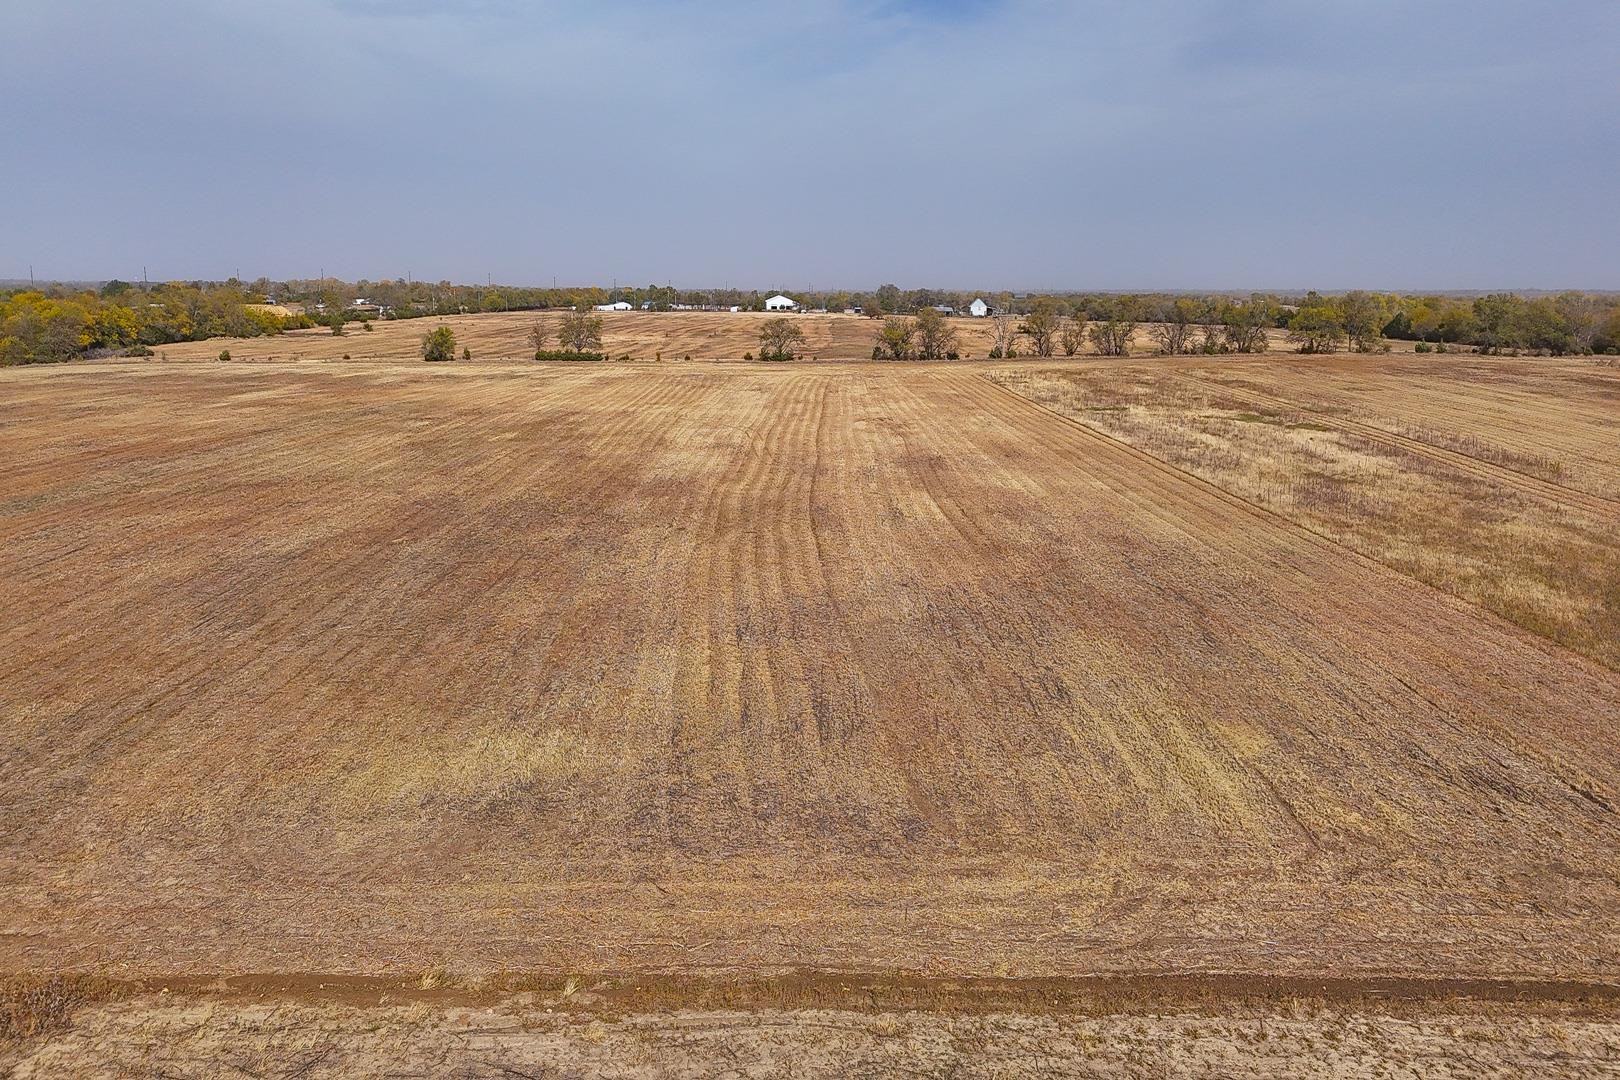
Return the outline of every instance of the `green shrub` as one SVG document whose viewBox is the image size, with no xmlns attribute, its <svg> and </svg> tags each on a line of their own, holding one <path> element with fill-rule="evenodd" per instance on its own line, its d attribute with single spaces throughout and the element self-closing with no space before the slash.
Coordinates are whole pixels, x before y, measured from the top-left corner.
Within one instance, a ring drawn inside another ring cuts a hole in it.
<svg viewBox="0 0 1620 1080">
<path fill-rule="evenodd" d="M 365 332 L 372 332 L 373 328 L 371 320 L 366 320 L 362 323 L 362 327 Z"/>
<path fill-rule="evenodd" d="M 231 353 L 227 350 L 222 350 L 218 355 L 217 359 L 222 362 L 227 362 L 231 360 Z"/>
<path fill-rule="evenodd" d="M 535 361 L 582 361 L 599 362 L 608 360 L 607 354 L 599 352 L 590 352 L 566 350 L 537 350 L 534 355 Z"/>
<path fill-rule="evenodd" d="M 436 362 L 450 361 L 454 359 L 456 344 L 454 332 L 447 326 L 439 326 L 422 338 L 422 356 L 425 361 Z"/>
<path fill-rule="evenodd" d="M 472 357 L 470 350 L 470 347 L 464 347 L 462 353 L 462 359 L 465 361 L 470 361 Z"/>
<path fill-rule="evenodd" d="M 1414 352 L 1419 353 L 1429 353 L 1432 351 L 1431 347 L 1428 343 L 1420 341 L 1414 346 Z"/>
<path fill-rule="evenodd" d="M 135 344 L 122 351 L 121 356 L 126 357 L 150 357 L 155 355 L 153 350 L 149 347 L 143 344 Z"/>
<path fill-rule="evenodd" d="M 755 358 L 750 350 L 749 352 L 745 352 L 743 359 L 750 362 Z"/>
</svg>

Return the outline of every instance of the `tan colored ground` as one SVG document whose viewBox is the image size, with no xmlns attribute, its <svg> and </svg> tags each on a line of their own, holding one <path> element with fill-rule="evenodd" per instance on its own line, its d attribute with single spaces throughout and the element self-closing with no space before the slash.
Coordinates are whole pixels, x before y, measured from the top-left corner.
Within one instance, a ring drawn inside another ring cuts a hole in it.
<svg viewBox="0 0 1620 1080">
<path fill-rule="evenodd" d="M 512 312 L 375 322 L 369 334 L 352 323 L 343 336 L 334 337 L 328 329 L 303 330 L 272 337 L 203 340 L 162 346 L 157 350 L 164 360 L 213 360 L 226 349 L 234 360 L 339 360 L 349 356 L 357 360 L 419 360 L 422 335 L 441 323 L 454 329 L 458 346 L 470 348 L 475 361 L 530 358 L 534 352 L 529 333 L 537 322 L 553 333 L 562 316 L 557 312 Z M 764 321 L 785 316 L 760 313 L 648 312 L 603 312 L 604 349 L 615 359 L 625 355 L 638 360 L 721 359 L 737 359 L 760 352 L 759 327 Z M 823 359 L 869 359 L 881 321 L 842 314 L 797 314 L 789 316 L 807 335 L 802 354 Z M 992 319 L 951 318 L 950 323 L 959 336 L 962 357 L 985 359 L 992 346 Z M 1153 347 L 1144 327 L 1137 334 L 1134 349 L 1149 354 Z M 1282 332 L 1272 334 L 1274 347 L 1282 348 Z M 1018 339 L 1017 349 L 1028 352 L 1026 340 Z"/>
<path fill-rule="evenodd" d="M 0 576 L 10 592 L 0 638 L 0 969 L 112 973 L 694 972 L 738 977 L 794 969 L 1030 978 L 1168 972 L 1620 980 L 1619 675 L 1009 389 L 1009 367 L 866 365 L 170 365 L 147 363 L 0 371 Z M 1265 359 L 1230 362 L 1190 378 L 1281 377 Z M 1570 417 L 1589 411 L 1587 369 L 1569 368 Z M 1468 416 L 1461 390 L 1421 424 Z"/>
<path fill-rule="evenodd" d="M 1127 442 L 1305 527 L 1620 670 L 1620 372 L 1588 361 L 1345 357 L 1293 358 L 1006 367 L 993 373 L 996 381 L 1096 431 Z"/>
<path fill-rule="evenodd" d="M 1329 1076 L 1351 1080 L 1399 1077 L 1593 1078 L 1620 1073 L 1620 1023 L 1611 1010 L 1489 1005 L 1466 1001 L 1396 1009 L 1374 1002 L 1345 1005 L 1307 1000 L 1070 1013 L 950 1013 L 862 1009 L 611 1011 L 571 1005 L 554 995 L 528 994 L 482 1002 L 440 1004 L 430 1001 L 384 1005 L 192 995 L 147 996 L 82 1010 L 73 1026 L 12 1055 L 16 1080 L 93 1077 L 189 1080 L 223 1076 L 333 1078 L 371 1076 L 505 1080 L 515 1077 L 713 1078 L 1068 1077 L 1156 1080 L 1168 1076 L 1289 1078 Z"/>
</svg>

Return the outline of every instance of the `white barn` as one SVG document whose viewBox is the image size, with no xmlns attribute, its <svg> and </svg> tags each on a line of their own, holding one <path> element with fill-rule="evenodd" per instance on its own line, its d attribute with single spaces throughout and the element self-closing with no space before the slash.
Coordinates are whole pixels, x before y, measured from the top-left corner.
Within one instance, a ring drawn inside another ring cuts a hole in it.
<svg viewBox="0 0 1620 1080">
<path fill-rule="evenodd" d="M 627 311 L 632 310 L 632 306 L 629 302 L 623 301 L 619 301 L 613 303 L 595 306 L 594 310 L 606 312 L 613 311 Z"/>
<path fill-rule="evenodd" d="M 796 311 L 799 306 L 797 302 L 785 295 L 777 294 L 767 299 L 764 304 L 765 311 Z"/>
<path fill-rule="evenodd" d="M 980 298 L 975 298 L 968 307 L 968 311 L 971 317 L 980 318 L 986 317 L 990 314 L 991 310 L 988 304 Z"/>
</svg>

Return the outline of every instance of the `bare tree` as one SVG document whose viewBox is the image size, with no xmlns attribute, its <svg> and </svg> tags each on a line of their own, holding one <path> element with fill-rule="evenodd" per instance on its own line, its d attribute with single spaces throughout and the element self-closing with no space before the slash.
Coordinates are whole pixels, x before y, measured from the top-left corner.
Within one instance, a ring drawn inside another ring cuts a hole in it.
<svg viewBox="0 0 1620 1080">
<path fill-rule="evenodd" d="M 1059 335 L 1059 344 L 1065 356 L 1075 356 L 1080 352 L 1086 341 L 1087 320 L 1084 315 L 1077 315 L 1064 320 Z"/>
<path fill-rule="evenodd" d="M 543 323 L 537 321 L 532 324 L 529 333 L 530 344 L 536 353 L 545 350 L 549 339 L 549 335 Z"/>
<path fill-rule="evenodd" d="M 1202 304 L 1188 297 L 1178 297 L 1164 306 L 1160 320 L 1150 327 L 1149 332 L 1162 355 L 1183 355 L 1191 353 L 1194 347 L 1193 330 L 1203 317 Z"/>
<path fill-rule="evenodd" d="M 1019 332 L 1029 336 L 1035 354 L 1042 357 L 1052 356 L 1054 342 L 1062 315 L 1062 305 L 1049 298 L 1043 297 L 1036 300 L 1019 328 Z"/>
<path fill-rule="evenodd" d="M 790 319 L 784 318 L 769 319 L 761 324 L 759 335 L 761 349 L 760 356 L 762 360 L 787 361 L 795 359 L 795 348 L 804 345 L 805 335 L 802 329 Z"/>
<path fill-rule="evenodd" d="M 1016 354 L 1013 344 L 1017 330 L 1016 322 L 1010 317 L 998 316 L 993 319 L 993 342 L 990 354 L 992 358 L 1013 358 Z"/>
<path fill-rule="evenodd" d="M 558 332 L 559 346 L 566 351 L 581 352 L 597 351 L 601 349 L 603 322 L 601 316 L 592 314 L 582 304 L 579 309 L 564 313 Z"/>
<path fill-rule="evenodd" d="M 1134 336 L 1137 324 L 1134 305 L 1128 299 L 1120 299 L 1109 304 L 1105 317 L 1093 323 L 1090 328 L 1090 336 L 1098 355 L 1119 357 L 1128 355 L 1131 342 Z"/>
<path fill-rule="evenodd" d="M 941 360 L 955 355 L 957 344 L 957 331 L 949 325 L 944 315 L 930 307 L 924 307 L 917 312 L 915 326 L 919 358 L 923 360 Z"/>
<path fill-rule="evenodd" d="M 1567 325 L 1576 353 L 1592 354 L 1597 338 L 1603 334 L 1604 306 L 1595 296 L 1565 291 L 1554 299 L 1555 306 Z"/>
</svg>

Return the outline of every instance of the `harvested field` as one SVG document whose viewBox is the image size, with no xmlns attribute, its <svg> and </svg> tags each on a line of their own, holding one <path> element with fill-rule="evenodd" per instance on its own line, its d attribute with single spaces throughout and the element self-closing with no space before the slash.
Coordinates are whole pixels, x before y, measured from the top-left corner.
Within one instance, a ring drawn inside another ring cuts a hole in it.
<svg viewBox="0 0 1620 1080">
<path fill-rule="evenodd" d="M 0 371 L 0 571 L 10 593 L 0 639 L 0 971 L 73 971 L 129 977 L 234 974 L 696 973 L 743 980 L 796 970 L 1032 979 L 1179 972 L 1620 982 L 1620 675 L 1266 508 L 1238 479 L 1229 491 L 1164 462 L 1049 393 L 1059 375 L 963 365 L 190 365 L 151 363 Z M 117 1044 L 135 1022 L 114 1002 L 89 1027 Z M 1570 1035 L 1583 1055 L 1613 1044 L 1608 1029 Z M 178 1032 L 195 1019 L 156 1011 L 151 1022 Z"/>
<path fill-rule="evenodd" d="M 1620 370 L 1604 359 L 1394 356 L 1249 360 L 1228 367 L 1208 364 L 1203 376 L 1232 389 L 1282 397 L 1350 422 L 1370 426 L 1608 498 L 1611 506 L 1620 506 Z"/>
<path fill-rule="evenodd" d="M 1620 503 L 1613 493 L 1620 473 L 1620 374 L 1589 363 L 1547 360 L 1401 359 L 1371 357 L 1088 365 L 1048 368 L 1006 367 L 992 377 L 1031 400 L 1160 458 L 1301 525 L 1614 668 L 1620 668 Z"/>
<path fill-rule="evenodd" d="M 458 1001 L 433 995 L 382 1004 L 307 996 L 295 999 L 202 993 L 150 994 L 82 1010 L 72 1031 L 57 1032 L 15 1056 L 12 1075 L 23 1080 L 76 1076 L 203 1078 L 225 1075 L 326 1078 L 372 1076 L 506 1080 L 512 1077 L 706 1078 L 729 1075 L 768 1077 L 1009 1077 L 1150 1078 L 1200 1076 L 1380 1078 L 1423 1075 L 1569 1078 L 1612 1075 L 1620 1053 L 1620 1024 L 1613 1010 L 1538 1004 L 1339 1002 L 1310 999 L 1228 1002 L 1212 1007 L 1168 1002 L 1126 1010 L 1097 1007 L 1071 1012 L 900 1011 L 882 1008 L 624 1010 L 591 1004 L 595 995 L 583 985 L 567 997 L 556 991 Z"/>
<path fill-rule="evenodd" d="M 441 323 L 454 329 L 458 345 L 470 347 L 475 360 L 522 359 L 533 356 L 530 332 L 537 323 L 553 333 L 562 313 L 529 311 L 374 322 L 371 333 L 352 323 L 341 337 L 324 328 L 295 331 L 278 336 L 179 343 L 162 347 L 162 357 L 171 360 L 214 360 L 222 348 L 230 349 L 233 359 L 340 360 L 347 354 L 362 360 L 417 360 L 423 334 Z M 737 359 L 760 351 L 759 328 L 764 321 L 784 316 L 759 313 L 673 312 L 603 312 L 604 348 L 614 359 L 624 356 L 651 362 L 661 353 L 664 359 Z M 805 333 L 804 355 L 834 359 L 869 359 L 880 321 L 861 316 L 796 314 L 789 316 Z M 952 319 L 962 338 L 965 352 L 982 357 L 990 350 L 992 329 L 988 319 Z"/>
<path fill-rule="evenodd" d="M 204 340 L 160 346 L 160 356 L 167 361 L 214 361 L 222 349 L 230 351 L 233 360 L 336 361 L 352 356 L 355 360 L 418 360 L 422 335 L 441 323 L 453 329 L 459 346 L 470 347 L 475 361 L 527 359 L 534 354 L 529 331 L 538 323 L 553 333 L 562 313 L 528 311 L 375 322 L 370 333 L 351 323 L 343 336 L 334 336 L 325 328 L 295 331 L 272 337 Z M 641 361 L 692 359 L 737 359 L 760 352 L 759 329 L 763 321 L 784 316 L 750 312 L 633 312 L 603 313 L 604 349 L 615 359 L 625 356 Z M 805 313 L 788 316 L 806 335 L 802 355 L 824 359 L 869 360 L 881 321 L 859 316 Z M 962 358 L 986 358 L 992 346 L 992 320 L 960 317 L 949 320 L 959 335 Z M 1152 350 L 1145 328 L 1137 333 L 1134 349 L 1141 354 Z M 1282 331 L 1272 333 L 1273 348 L 1283 346 Z M 1028 348 L 1021 338 L 1017 348 Z"/>
</svg>

